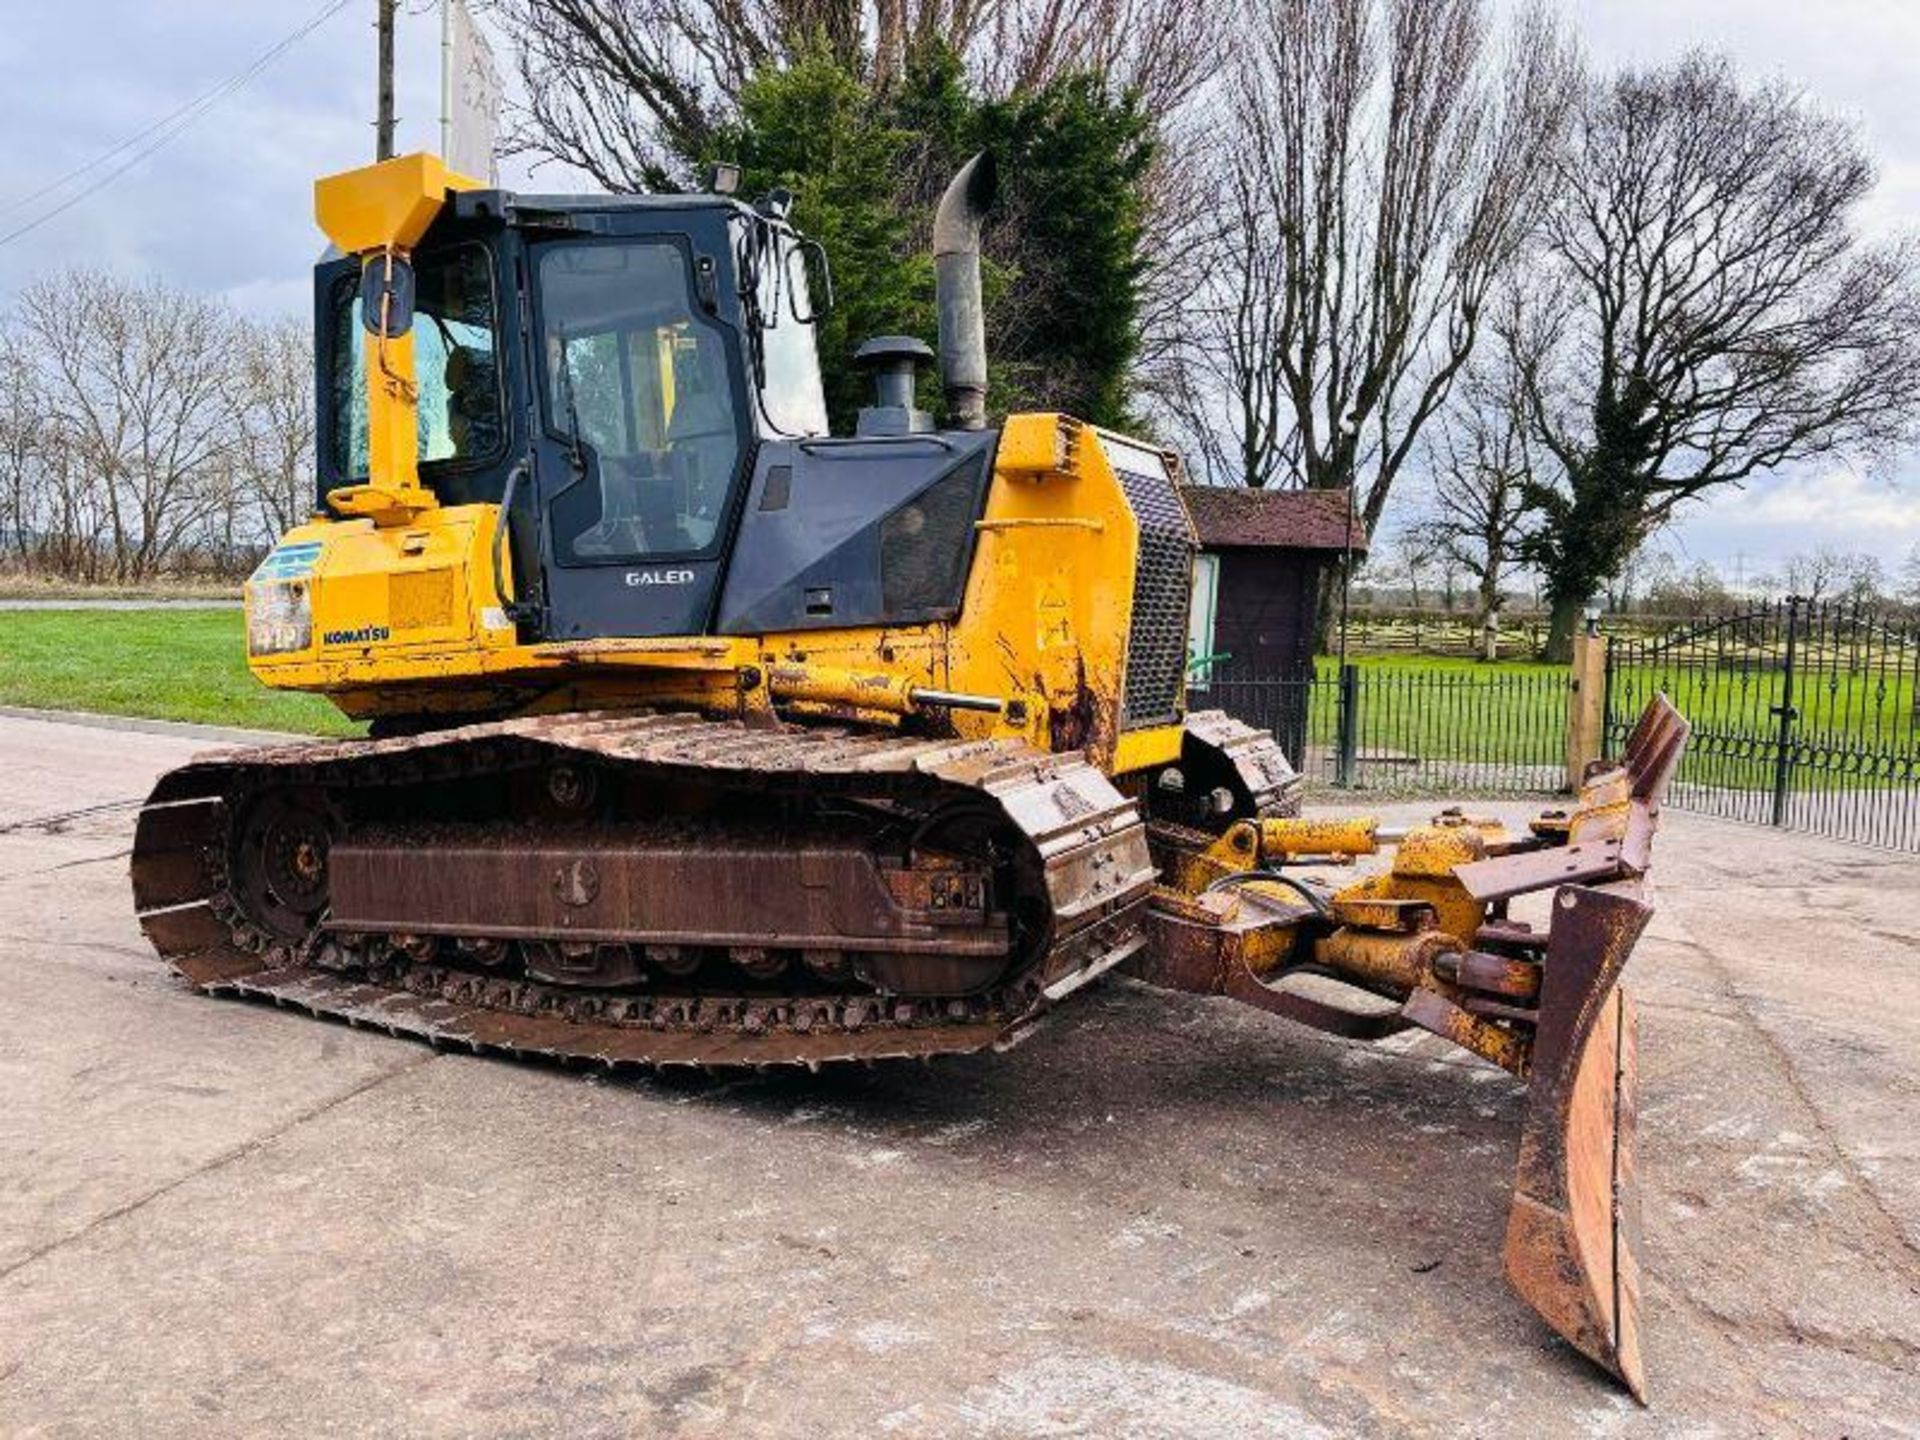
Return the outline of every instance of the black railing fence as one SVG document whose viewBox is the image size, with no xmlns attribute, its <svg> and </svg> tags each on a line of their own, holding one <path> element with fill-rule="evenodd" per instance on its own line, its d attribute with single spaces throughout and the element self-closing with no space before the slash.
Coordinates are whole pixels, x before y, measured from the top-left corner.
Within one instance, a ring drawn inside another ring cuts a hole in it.
<svg viewBox="0 0 1920 1440">
<path fill-rule="evenodd" d="M 1793 599 L 1656 635 L 1615 637 L 1608 648 L 1606 738 L 1617 745 L 1652 692 L 1664 691 L 1694 723 L 1693 738 L 1668 795 L 1670 804 L 1736 819 L 1828 835 L 1894 850 L 1920 850 L 1920 629 L 1856 605 Z"/>
<path fill-rule="evenodd" d="M 1651 696 L 1664 692 L 1694 724 L 1691 744 L 1667 796 L 1671 806 L 1909 852 L 1920 852 L 1920 625 L 1859 606 L 1794 599 L 1651 633 L 1627 631 L 1608 638 L 1603 723 L 1598 749 L 1616 754 Z M 1409 795 L 1541 795 L 1563 789 L 1568 748 L 1570 670 L 1548 665 L 1483 665 L 1463 660 L 1371 656 L 1345 664 L 1328 658 L 1292 675 L 1261 672 L 1222 657 L 1190 676 L 1191 706 L 1218 707 L 1272 731 L 1312 786 Z"/>
<path fill-rule="evenodd" d="M 1335 661 L 1323 658 L 1309 672 L 1275 675 L 1223 660 L 1192 676 L 1189 703 L 1195 708 L 1219 708 L 1272 732 L 1311 785 L 1403 794 L 1546 794 L 1560 789 L 1564 780 L 1568 673 L 1564 667 L 1487 667 L 1468 662 Z"/>
</svg>

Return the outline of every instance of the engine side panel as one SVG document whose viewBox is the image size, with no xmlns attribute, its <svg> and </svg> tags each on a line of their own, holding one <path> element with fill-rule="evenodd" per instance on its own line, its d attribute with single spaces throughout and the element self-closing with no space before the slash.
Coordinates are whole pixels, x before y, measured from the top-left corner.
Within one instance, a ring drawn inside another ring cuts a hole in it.
<svg viewBox="0 0 1920 1440">
<path fill-rule="evenodd" d="M 762 445 L 720 603 L 717 629 L 721 634 L 751 634 L 951 620 L 959 611 L 988 479 L 995 432 L 953 433 Z"/>
</svg>

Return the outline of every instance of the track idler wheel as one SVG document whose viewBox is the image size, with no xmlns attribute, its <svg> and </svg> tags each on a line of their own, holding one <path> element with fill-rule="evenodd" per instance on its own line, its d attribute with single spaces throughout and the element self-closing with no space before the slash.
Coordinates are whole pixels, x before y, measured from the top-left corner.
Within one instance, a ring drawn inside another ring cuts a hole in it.
<svg viewBox="0 0 1920 1440">
<path fill-rule="evenodd" d="M 233 836 L 230 874 L 234 897 L 245 916 L 278 942 L 292 944 L 305 940 L 328 905 L 329 857 L 334 836 L 339 832 L 338 819 L 320 792 L 298 790 L 264 794 L 244 810 Z"/>
<path fill-rule="evenodd" d="M 1627 893 L 1569 884 L 1555 892 L 1531 1068 L 1529 1106 L 1522 1138 L 1505 1250 L 1505 1273 L 1516 1290 L 1568 1342 L 1622 1380 L 1644 1404 L 1647 1390 L 1638 1334 L 1639 1270 L 1638 1199 L 1633 1160 L 1636 1079 L 1633 1003 L 1617 982 L 1621 969 L 1652 914 L 1651 908 Z"/>
</svg>

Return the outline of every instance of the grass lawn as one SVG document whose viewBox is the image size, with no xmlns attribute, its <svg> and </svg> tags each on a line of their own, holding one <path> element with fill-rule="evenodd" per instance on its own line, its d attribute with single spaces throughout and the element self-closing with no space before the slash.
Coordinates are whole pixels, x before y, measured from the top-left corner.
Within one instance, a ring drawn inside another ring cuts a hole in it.
<svg viewBox="0 0 1920 1440">
<path fill-rule="evenodd" d="M 0 611 L 0 704 L 49 709 L 65 709 L 301 733 L 345 736 L 361 730 L 318 696 L 273 691 L 256 681 L 246 667 L 244 617 L 239 609 L 159 609 Z"/>
</svg>

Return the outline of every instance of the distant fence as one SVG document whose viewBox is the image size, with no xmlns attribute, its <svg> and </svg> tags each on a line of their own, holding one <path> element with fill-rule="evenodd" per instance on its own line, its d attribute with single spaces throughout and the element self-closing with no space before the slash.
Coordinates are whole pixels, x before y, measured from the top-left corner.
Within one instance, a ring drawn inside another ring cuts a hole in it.
<svg viewBox="0 0 1920 1440">
<path fill-rule="evenodd" d="M 1526 664 L 1485 665 L 1451 658 L 1372 656 L 1341 663 L 1327 657 L 1294 674 L 1262 673 L 1223 658 L 1189 679 L 1193 708 L 1221 708 L 1273 733 L 1312 786 L 1396 795 L 1538 795 L 1559 792 L 1586 761 L 1617 750 L 1651 696 L 1666 693 L 1694 723 L 1692 743 L 1667 795 L 1669 805 L 1911 853 L 1920 852 L 1920 625 L 1897 613 L 1796 599 L 1650 632 L 1640 629 L 1577 637 L 1573 667 Z"/>
<path fill-rule="evenodd" d="M 1563 667 L 1408 666 L 1319 660 L 1309 674 L 1273 675 L 1218 661 L 1207 677 L 1197 677 L 1189 699 L 1194 707 L 1218 707 L 1273 733 L 1311 785 L 1416 795 L 1442 792 L 1539 795 L 1560 790 L 1565 780 L 1568 673 Z"/>
<path fill-rule="evenodd" d="M 1355 605 L 1347 619 L 1347 652 L 1361 657 L 1422 655 L 1438 657 L 1479 659 L 1485 638 L 1478 617 L 1470 605 L 1455 609 L 1374 605 Z M 1683 628 L 1710 624 L 1750 612 L 1756 607 L 1751 602 L 1707 613 L 1672 614 L 1656 613 L 1605 614 L 1600 622 L 1605 631 L 1619 640 L 1652 641 Z M 1544 611 L 1517 608 L 1502 613 L 1498 637 L 1498 659 L 1537 663 L 1545 653 L 1550 616 Z M 1902 618 L 1886 617 L 1910 630 L 1920 623 L 1920 615 L 1909 613 Z M 1822 609 L 1844 608 L 1830 601 Z"/>
<path fill-rule="evenodd" d="M 1482 625 L 1470 609 L 1456 610 L 1369 607 L 1354 609 L 1347 618 L 1348 650 L 1363 655 L 1426 655 L 1478 659 L 1484 642 Z M 1544 612 L 1519 612 L 1503 617 L 1499 628 L 1498 654 L 1501 659 L 1536 660 L 1544 654 L 1549 620 Z"/>
</svg>

